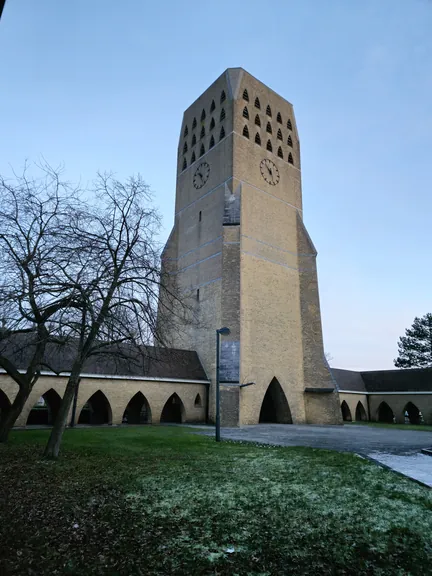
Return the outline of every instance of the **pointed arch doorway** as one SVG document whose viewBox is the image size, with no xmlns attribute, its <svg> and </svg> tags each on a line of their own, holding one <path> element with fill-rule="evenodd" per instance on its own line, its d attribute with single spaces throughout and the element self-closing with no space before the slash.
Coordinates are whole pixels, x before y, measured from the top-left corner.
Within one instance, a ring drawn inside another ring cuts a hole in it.
<svg viewBox="0 0 432 576">
<path fill-rule="evenodd" d="M 361 401 L 358 401 L 357 408 L 356 406 L 355 419 L 357 421 L 367 421 L 367 416 L 366 411 Z"/>
<path fill-rule="evenodd" d="M 341 409 L 343 420 L 343 421 L 347 421 L 351 422 L 352 420 L 351 412 L 345 400 L 344 400 L 341 405 Z"/>
<path fill-rule="evenodd" d="M 122 424 L 151 424 L 152 419 L 151 414 L 151 409 L 149 404 L 145 396 L 139 391 L 132 397 L 127 406 L 124 412 L 122 419 Z"/>
<path fill-rule="evenodd" d="M 263 399 L 260 411 L 259 419 L 259 423 L 273 423 L 292 424 L 292 418 L 288 402 L 284 392 L 280 384 L 276 378 L 274 378 L 269 385 Z"/>
<path fill-rule="evenodd" d="M 408 419 L 408 423 L 412 424 L 417 425 L 421 424 L 422 418 L 422 417 L 421 413 L 416 405 L 411 402 L 408 402 L 404 409 L 404 415 L 406 424 Z"/>
<path fill-rule="evenodd" d="M 387 403 L 383 401 L 379 406 L 378 408 L 377 415 L 377 420 L 380 422 L 390 423 L 394 423 L 394 415 L 393 411 Z"/>
<path fill-rule="evenodd" d="M 27 426 L 34 425 L 53 425 L 61 404 L 61 396 L 52 388 L 43 394 L 32 408 L 28 416 L 26 424 Z"/>
<path fill-rule="evenodd" d="M 185 409 L 183 403 L 176 392 L 169 397 L 164 406 L 161 414 L 160 423 L 181 423 L 185 421 Z"/>
<path fill-rule="evenodd" d="M 89 399 L 83 407 L 79 416 L 78 424 L 85 424 L 94 425 L 111 424 L 112 420 L 112 414 L 111 407 L 107 398 L 101 390 L 97 390 Z"/>
</svg>

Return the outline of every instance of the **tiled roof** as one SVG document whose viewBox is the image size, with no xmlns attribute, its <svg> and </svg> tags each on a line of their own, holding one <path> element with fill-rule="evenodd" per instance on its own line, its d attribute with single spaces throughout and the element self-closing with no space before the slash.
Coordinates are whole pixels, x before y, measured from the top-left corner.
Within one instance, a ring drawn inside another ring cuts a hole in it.
<svg viewBox="0 0 432 576">
<path fill-rule="evenodd" d="M 207 380 L 206 374 L 195 351 L 182 350 L 169 348 L 143 346 L 139 349 L 125 346 L 115 348 L 116 354 L 107 354 L 106 348 L 104 353 L 92 356 L 85 362 L 82 373 L 91 374 L 142 377 L 195 380 Z M 76 345 L 72 342 L 66 345 L 48 344 L 42 370 L 58 373 L 63 372 L 70 372 L 75 355 Z M 27 369 L 32 350 L 32 346 L 27 336 L 14 339 L 14 342 L 0 342 L 0 353 L 10 359 L 21 369 Z"/>
<path fill-rule="evenodd" d="M 353 371 L 341 369 L 331 368 L 331 371 L 337 383 L 340 390 L 344 390 L 364 392 L 366 391 L 365 384 L 363 380 L 360 372 Z"/>
<path fill-rule="evenodd" d="M 359 372 L 341 369 L 332 368 L 331 370 L 337 382 L 340 391 L 375 392 L 373 393 L 386 392 L 432 392 L 432 368 L 371 371 L 365 371 Z"/>
<path fill-rule="evenodd" d="M 361 375 L 366 387 L 367 391 L 372 392 L 378 392 L 425 391 L 432 392 L 432 368 L 426 368 L 424 369 L 412 369 L 390 370 L 361 372 Z"/>
</svg>

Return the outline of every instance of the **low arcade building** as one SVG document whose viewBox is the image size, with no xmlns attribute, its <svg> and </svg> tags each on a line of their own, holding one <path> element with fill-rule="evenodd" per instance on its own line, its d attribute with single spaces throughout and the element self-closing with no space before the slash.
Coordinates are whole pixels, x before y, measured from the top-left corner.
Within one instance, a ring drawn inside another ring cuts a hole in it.
<svg viewBox="0 0 432 576">
<path fill-rule="evenodd" d="M 404 424 L 425 424 L 432 425 L 432 368 L 418 369 L 405 369 L 358 372 L 333 368 L 332 372 L 338 387 L 342 416 L 345 422 L 368 420 L 378 422 Z"/>
<path fill-rule="evenodd" d="M 117 362 L 112 358 L 97 359 L 90 358 L 81 376 L 76 403 L 75 422 L 79 425 L 121 425 L 198 422 L 205 422 L 207 418 L 207 390 L 209 382 L 196 353 L 184 350 L 172 350 L 148 347 L 144 367 L 128 362 Z M 16 423 L 16 427 L 53 425 L 68 381 L 68 372 L 60 369 L 60 365 L 64 366 L 64 358 L 57 357 L 53 363 L 54 372 L 44 371 L 37 381 Z M 18 385 L 3 372 L 0 376 L 0 411 L 7 411 L 13 401 L 18 390 Z M 54 368 L 57 362 L 58 371 Z M 72 409 L 68 421 L 70 422 Z"/>
</svg>

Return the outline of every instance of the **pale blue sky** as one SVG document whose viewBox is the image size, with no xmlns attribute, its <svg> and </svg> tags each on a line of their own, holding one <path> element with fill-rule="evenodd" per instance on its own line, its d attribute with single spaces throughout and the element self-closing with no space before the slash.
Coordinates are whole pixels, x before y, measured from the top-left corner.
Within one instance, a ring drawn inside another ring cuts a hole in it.
<svg viewBox="0 0 432 576">
<path fill-rule="evenodd" d="M 241 66 L 294 104 L 302 149 L 304 220 L 318 250 L 318 265 L 325 348 L 333 357 L 333 366 L 357 369 L 390 368 L 397 351 L 397 339 L 416 316 L 432 311 L 431 223 L 432 203 L 432 2 L 428 0 L 222 0 L 211 2 L 193 0 L 156 2 L 141 0 L 7 0 L 0 26 L 0 172 L 9 173 L 11 165 L 18 170 L 25 158 L 37 161 L 42 154 L 52 165 L 64 161 L 69 179 L 90 180 L 97 170 L 113 170 L 121 177 L 140 172 L 152 187 L 164 218 L 165 238 L 173 222 L 177 141 L 183 112 L 227 67 Z"/>
</svg>

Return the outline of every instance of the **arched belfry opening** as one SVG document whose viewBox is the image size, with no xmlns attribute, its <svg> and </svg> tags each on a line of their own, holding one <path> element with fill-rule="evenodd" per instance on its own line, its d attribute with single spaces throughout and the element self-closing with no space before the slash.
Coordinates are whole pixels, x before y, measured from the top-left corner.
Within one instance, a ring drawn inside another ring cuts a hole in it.
<svg viewBox="0 0 432 576">
<path fill-rule="evenodd" d="M 179 396 L 175 392 L 168 399 L 163 408 L 160 420 L 161 423 L 181 423 L 185 421 L 185 411 L 184 406 Z"/>
<path fill-rule="evenodd" d="M 352 417 L 351 412 L 345 400 L 341 403 L 341 409 L 343 421 L 347 421 L 350 422 L 352 421 Z"/>
<path fill-rule="evenodd" d="M 367 421 L 367 414 L 365 409 L 361 401 L 358 401 L 355 414 L 355 420 L 358 421 Z"/>
<path fill-rule="evenodd" d="M 56 391 L 51 388 L 51 389 L 44 393 L 35 404 L 29 414 L 27 420 L 26 425 L 52 425 L 56 418 L 61 402 L 61 397 Z"/>
<path fill-rule="evenodd" d="M 131 399 L 128 404 L 124 412 L 122 420 L 122 424 L 133 424 L 137 425 L 144 424 L 151 424 L 151 411 L 150 406 L 145 396 L 141 392 L 137 392 Z"/>
<path fill-rule="evenodd" d="M 421 424 L 422 419 L 421 414 L 419 410 L 416 405 L 411 402 L 408 402 L 404 409 L 405 423 L 408 423 L 416 425 Z"/>
<path fill-rule="evenodd" d="M 79 417 L 78 424 L 87 424 L 94 425 L 111 424 L 112 420 L 112 414 L 109 402 L 106 396 L 98 389 L 89 399 L 82 409 Z"/>
<path fill-rule="evenodd" d="M 389 405 L 385 402 L 382 402 L 379 406 L 377 413 L 377 418 L 379 422 L 392 423 L 394 423 L 394 414 L 392 410 Z"/>
<path fill-rule="evenodd" d="M 292 418 L 288 402 L 284 392 L 280 384 L 276 378 L 273 378 L 266 391 L 261 407 L 259 419 L 259 423 L 273 423 L 292 424 Z"/>
</svg>

